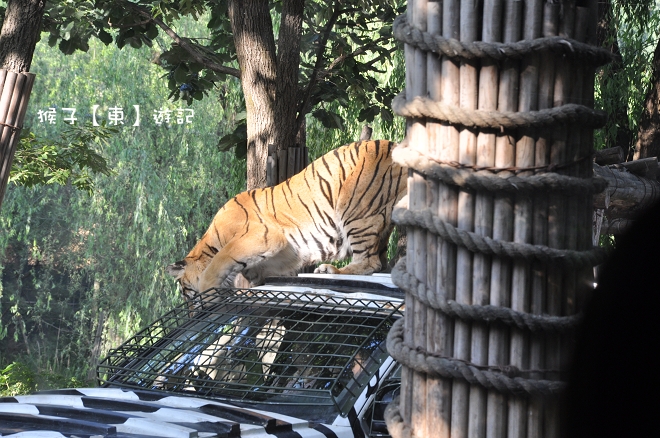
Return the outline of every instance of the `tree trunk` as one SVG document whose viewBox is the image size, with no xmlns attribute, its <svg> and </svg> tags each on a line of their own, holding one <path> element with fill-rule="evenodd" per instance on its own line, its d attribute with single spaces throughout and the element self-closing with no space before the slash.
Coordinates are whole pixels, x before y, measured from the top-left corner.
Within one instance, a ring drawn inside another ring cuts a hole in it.
<svg viewBox="0 0 660 438">
<path fill-rule="evenodd" d="M 266 186 L 266 165 L 268 153 L 268 145 L 275 142 L 275 113 L 276 77 L 277 72 L 275 44 L 268 0 L 229 0 L 228 9 L 236 49 L 237 57 L 241 72 L 241 82 L 246 104 L 247 121 L 247 188 L 252 189 Z"/>
<path fill-rule="evenodd" d="M 660 54 L 660 40 L 656 47 L 653 60 L 653 73 L 651 82 L 645 100 L 645 108 L 639 125 L 638 136 L 634 158 L 636 159 L 656 156 L 660 156 Z"/>
<path fill-rule="evenodd" d="M 45 5 L 45 0 L 10 0 L 8 3 L 0 36 L 0 68 L 16 72 L 24 72 L 29 71 L 37 40 L 40 34 L 41 22 Z"/>
<path fill-rule="evenodd" d="M 278 119 L 275 125 L 275 146 L 277 151 L 294 146 L 298 143 L 297 134 L 292 127 L 296 126 L 298 87 L 298 79 L 300 60 L 300 42 L 302 34 L 302 27 L 304 8 L 304 0 L 285 0 L 282 5 L 281 22 L 278 42 L 277 75 L 275 110 Z"/>
</svg>

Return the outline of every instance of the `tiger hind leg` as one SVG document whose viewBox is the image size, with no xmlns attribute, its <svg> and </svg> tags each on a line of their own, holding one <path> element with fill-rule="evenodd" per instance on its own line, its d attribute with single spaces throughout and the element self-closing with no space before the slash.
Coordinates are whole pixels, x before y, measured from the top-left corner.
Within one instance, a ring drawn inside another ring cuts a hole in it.
<svg viewBox="0 0 660 438">
<path fill-rule="evenodd" d="M 391 227 L 386 231 L 372 232 L 361 234 L 356 237 L 349 238 L 353 254 L 351 263 L 341 268 L 338 268 L 330 264 L 323 264 L 314 270 L 315 273 L 322 273 L 351 275 L 369 275 L 375 272 L 379 272 L 387 266 L 387 249 Z"/>
</svg>

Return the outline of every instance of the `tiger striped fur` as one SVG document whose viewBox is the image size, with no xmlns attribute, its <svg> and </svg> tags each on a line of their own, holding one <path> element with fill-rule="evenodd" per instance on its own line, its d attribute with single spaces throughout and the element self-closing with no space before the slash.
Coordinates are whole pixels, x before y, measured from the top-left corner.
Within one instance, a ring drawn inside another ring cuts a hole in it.
<svg viewBox="0 0 660 438">
<path fill-rule="evenodd" d="M 380 140 L 353 143 L 337 148 L 311 163 L 303 171 L 277 186 L 243 192 L 229 201 L 218 211 L 209 228 L 196 245 L 184 259 L 167 267 L 167 272 L 178 280 L 181 289 L 187 299 L 198 292 L 217 287 L 231 287 L 236 274 L 241 273 L 253 286 L 261 284 L 266 276 L 293 275 L 306 265 L 353 257 L 349 265 L 338 269 L 328 264 L 321 264 L 314 272 L 349 274 L 368 274 L 379 271 L 387 266 L 386 254 L 388 239 L 393 227 L 390 219 L 393 207 L 406 193 L 406 170 L 392 161 L 391 152 L 396 145 L 391 141 Z"/>
</svg>

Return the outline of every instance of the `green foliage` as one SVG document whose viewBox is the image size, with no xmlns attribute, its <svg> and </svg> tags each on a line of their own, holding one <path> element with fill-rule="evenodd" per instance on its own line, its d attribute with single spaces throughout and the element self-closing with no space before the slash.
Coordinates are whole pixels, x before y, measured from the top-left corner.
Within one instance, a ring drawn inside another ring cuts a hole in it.
<svg viewBox="0 0 660 438">
<path fill-rule="evenodd" d="M 627 129 L 636 137 L 644 106 L 645 97 L 653 74 L 652 67 L 653 53 L 660 37 L 660 11 L 654 3 L 647 1 L 618 0 L 612 3 L 612 17 L 611 21 L 614 31 L 605 45 L 609 47 L 617 43 L 620 51 L 621 63 L 611 63 L 603 67 L 597 76 L 595 98 L 596 107 L 605 111 L 610 117 L 606 127 L 596 131 L 595 144 L 597 149 L 616 146 L 627 147 L 631 145 L 616 145 L 617 132 L 621 129 Z M 627 116 L 626 124 L 622 126 L 616 115 L 622 109 Z M 632 145 L 635 144 L 636 139 L 632 138 Z"/>
<path fill-rule="evenodd" d="M 27 187 L 9 186 L 0 216 L 0 251 L 2 282 L 0 293 L 1 320 L 0 325 L 0 363 L 8 363 L 23 355 L 33 358 L 35 369 L 70 370 L 73 375 L 85 376 L 94 364 L 93 351 L 99 354 L 117 344 L 182 299 L 171 278 L 164 273 L 163 267 L 183 257 L 206 229 L 214 213 L 228 198 L 245 189 L 245 161 L 216 150 L 217 137 L 235 128 L 233 117 L 241 95 L 235 79 L 225 83 L 222 105 L 209 99 L 186 107 L 196 111 L 191 124 L 155 123 L 154 111 L 165 108 L 176 112 L 178 105 L 167 99 L 168 91 L 160 79 L 159 67 L 149 62 L 154 53 L 148 48 L 126 52 L 91 40 L 89 52 L 66 56 L 51 50 L 43 40 L 38 45 L 31 70 L 38 74 L 25 123 L 26 129 L 45 141 L 36 142 L 30 137 L 32 149 L 24 158 L 61 158 L 88 146 L 87 155 L 72 167 L 79 173 L 78 164 L 101 164 L 96 154 L 105 157 L 111 176 L 88 172 L 92 196 L 74 189 L 70 184 Z M 68 142 L 59 140 L 68 124 L 58 119 L 55 123 L 40 122 L 37 113 L 39 109 L 76 107 L 79 119 Z M 126 122 L 112 128 L 118 132 L 107 138 L 103 133 L 111 128 L 107 115 L 112 106 L 126 109 Z M 96 118 L 108 126 L 100 131 L 88 128 L 97 104 Z M 40 163 L 29 162 L 21 175 L 37 179 L 30 167 Z M 140 104 L 140 126 L 133 126 L 136 114 L 128 110 Z M 197 23 L 181 23 L 180 27 L 196 27 Z M 45 148 L 46 154 L 35 152 Z"/>
<path fill-rule="evenodd" d="M 328 129 L 311 115 L 307 115 L 307 145 L 310 150 L 310 158 L 317 158 L 337 146 L 352 142 L 357 140 L 365 123 L 360 118 L 360 113 L 363 109 L 358 106 L 343 107 L 339 102 L 326 102 L 324 107 L 338 114 L 345 123 L 345 129 Z M 382 87 L 394 90 L 400 90 L 404 88 L 405 80 L 404 58 L 401 50 L 392 55 L 392 68 L 386 72 L 376 74 L 375 78 Z M 372 139 L 386 139 L 394 141 L 402 141 L 405 135 L 405 119 L 397 117 L 388 123 L 384 118 L 376 119 L 369 125 L 373 127 Z"/>
<path fill-rule="evenodd" d="M 76 50 L 89 51 L 91 38 L 99 38 L 105 45 L 113 41 L 118 48 L 161 47 L 153 60 L 166 72 L 163 76 L 173 101 L 182 100 L 189 105 L 208 96 L 223 98 L 221 84 L 226 83 L 228 73 L 210 66 L 227 66 L 238 72 L 232 32 L 227 12 L 228 0 L 220 0 L 211 2 L 143 0 L 138 2 L 118 1 L 59 0 L 48 4 L 43 28 L 49 33 L 49 45 L 57 44 L 62 52 L 69 54 Z M 374 1 L 366 0 L 351 3 L 306 0 L 305 5 L 301 51 L 298 112 L 304 117 L 309 113 L 326 128 L 343 130 L 354 120 L 371 123 L 380 118 L 386 124 L 392 124 L 391 100 L 399 90 L 376 78 L 393 70 L 392 56 L 396 52 L 391 26 L 395 16 L 404 12 L 406 3 L 401 0 Z M 245 122 L 241 122 L 221 139 L 217 147 L 223 151 L 235 146 L 236 158 L 245 158 L 246 150 Z M 279 28 L 281 1 L 271 1 L 273 27 L 276 34 Z M 181 16 L 205 23 L 205 28 L 186 29 L 179 26 Z M 344 118 L 354 108 L 359 109 L 353 120 Z M 186 46 L 190 46 L 202 59 L 190 53 Z"/>
<path fill-rule="evenodd" d="M 12 396 L 22 394 L 27 394 L 33 392 L 36 386 L 34 372 L 22 363 L 13 362 L 0 371 L 0 395 L 5 396 Z"/>
<path fill-rule="evenodd" d="M 58 184 L 63 185 L 70 183 L 77 189 L 92 193 L 94 187 L 93 174 L 108 175 L 112 173 L 105 159 L 96 152 L 95 146 L 107 145 L 107 141 L 111 134 L 117 130 L 103 126 L 99 127 L 83 126 L 77 125 L 64 131 L 61 138 L 51 141 L 39 139 L 31 132 L 21 138 L 16 151 L 10 174 L 9 181 L 27 187 L 32 187 L 39 184 Z"/>
<path fill-rule="evenodd" d="M 68 377 L 61 374 L 48 372 L 38 372 L 22 362 L 13 362 L 0 371 L 0 396 L 11 396 L 28 394 L 39 390 L 43 390 L 67 387 L 73 388 L 86 386 L 87 382 L 83 382 L 75 377 Z"/>
</svg>

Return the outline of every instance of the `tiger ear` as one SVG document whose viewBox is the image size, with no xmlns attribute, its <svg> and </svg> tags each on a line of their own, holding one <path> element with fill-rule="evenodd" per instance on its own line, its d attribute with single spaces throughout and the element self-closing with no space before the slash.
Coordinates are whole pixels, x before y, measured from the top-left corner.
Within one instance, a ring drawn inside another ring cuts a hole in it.
<svg viewBox="0 0 660 438">
<path fill-rule="evenodd" d="M 166 268 L 166 272 L 177 280 L 181 278 L 185 272 L 186 264 L 187 264 L 185 260 L 181 260 L 167 266 Z"/>
</svg>

